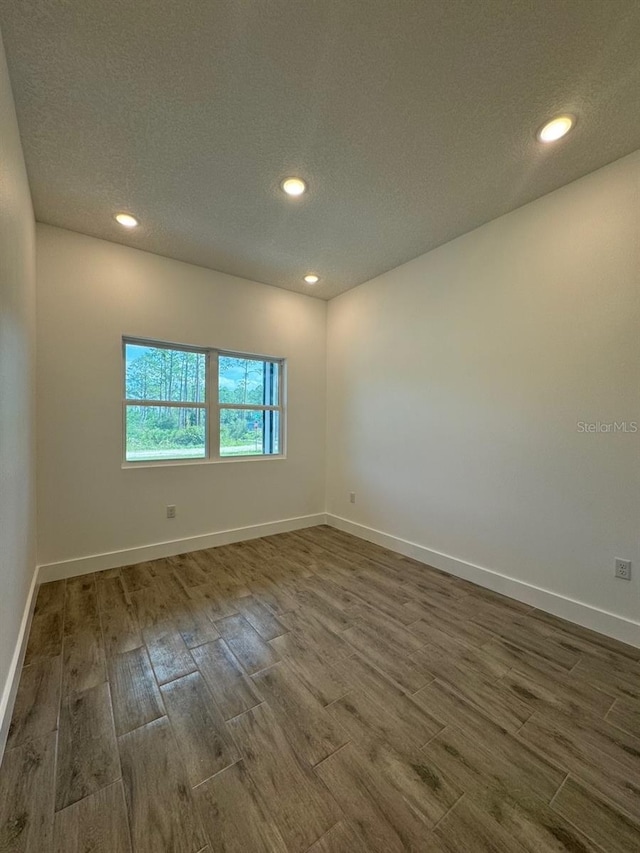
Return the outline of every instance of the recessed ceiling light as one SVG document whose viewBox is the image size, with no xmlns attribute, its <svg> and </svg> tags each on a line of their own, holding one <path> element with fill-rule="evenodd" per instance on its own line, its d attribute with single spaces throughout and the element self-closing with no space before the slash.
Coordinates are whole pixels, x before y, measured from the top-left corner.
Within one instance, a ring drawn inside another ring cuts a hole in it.
<svg viewBox="0 0 640 853">
<path fill-rule="evenodd" d="M 561 115 L 551 120 L 544 125 L 540 129 L 537 134 L 538 139 L 544 143 L 548 143 L 556 141 L 565 136 L 571 130 L 575 123 L 575 117 L 568 115 Z"/>
<path fill-rule="evenodd" d="M 281 187 L 285 193 L 291 196 L 300 196 L 307 190 L 307 186 L 304 180 L 295 177 L 292 177 L 282 180 Z"/>
<path fill-rule="evenodd" d="M 126 213 L 118 213 L 115 217 L 116 221 L 122 226 L 129 229 L 136 227 L 139 224 L 136 218 L 130 214 Z"/>
<path fill-rule="evenodd" d="M 304 276 L 304 281 L 309 284 L 314 284 L 318 282 L 319 280 L 319 276 L 315 274 L 309 274 Z"/>
</svg>

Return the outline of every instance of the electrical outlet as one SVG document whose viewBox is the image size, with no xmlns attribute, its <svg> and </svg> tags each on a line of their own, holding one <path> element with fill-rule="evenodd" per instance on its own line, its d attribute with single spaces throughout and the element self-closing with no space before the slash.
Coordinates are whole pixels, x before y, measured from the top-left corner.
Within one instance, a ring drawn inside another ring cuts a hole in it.
<svg viewBox="0 0 640 853">
<path fill-rule="evenodd" d="M 619 579 L 630 580 L 631 578 L 631 561 L 627 560 L 619 559 L 615 559 L 615 577 Z"/>
<path fill-rule="evenodd" d="M 175 518 L 176 516 L 176 506 L 174 505 L 168 505 L 166 508 L 166 517 L 170 519 Z"/>
<path fill-rule="evenodd" d="M 355 492 L 351 492 L 350 491 L 349 496 L 350 503 L 355 504 L 356 500 L 356 496 Z"/>
</svg>

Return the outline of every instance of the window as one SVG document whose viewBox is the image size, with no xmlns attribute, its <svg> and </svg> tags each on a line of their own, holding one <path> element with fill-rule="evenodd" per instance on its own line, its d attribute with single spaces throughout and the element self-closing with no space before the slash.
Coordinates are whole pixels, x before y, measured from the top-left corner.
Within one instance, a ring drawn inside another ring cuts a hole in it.
<svg viewBox="0 0 640 853">
<path fill-rule="evenodd" d="M 283 403 L 283 384 L 284 362 L 279 359 L 131 339 L 124 339 L 124 458 L 126 462 L 210 459 L 283 455 L 284 408 Z"/>
</svg>

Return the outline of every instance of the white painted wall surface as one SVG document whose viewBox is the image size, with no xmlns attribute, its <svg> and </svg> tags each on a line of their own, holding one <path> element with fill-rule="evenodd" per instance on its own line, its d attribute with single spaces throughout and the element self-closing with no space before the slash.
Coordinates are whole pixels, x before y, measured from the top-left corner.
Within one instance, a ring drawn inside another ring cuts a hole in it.
<svg viewBox="0 0 640 853">
<path fill-rule="evenodd" d="M 640 421 L 640 156 L 640 151 L 347 293 L 329 303 L 328 328 L 328 512 L 632 620 L 640 619 L 640 433 L 579 433 L 577 422 Z M 613 579 L 615 557 L 633 559 L 634 578 L 630 583 Z M 356 505 L 349 504 L 349 491 L 356 491 Z"/>
<path fill-rule="evenodd" d="M 0 36 L 0 728 L 8 705 L 14 666 L 17 662 L 19 635 L 35 567 L 35 424 L 34 420 L 35 368 L 35 257 L 33 212 L 2 41 Z M 3 728 L 0 732 L 0 755 L 3 747 Z"/>
<path fill-rule="evenodd" d="M 324 511 L 325 473 L 326 302 L 233 277 L 56 228 L 37 225 L 38 290 L 38 480 L 39 510 L 38 563 L 51 563 L 300 516 Z M 123 335 L 283 357 L 288 359 L 288 450 L 286 460 L 257 460 L 122 469 L 122 380 L 121 339 Z M 167 504 L 178 506 L 175 520 L 164 517 Z"/>
</svg>

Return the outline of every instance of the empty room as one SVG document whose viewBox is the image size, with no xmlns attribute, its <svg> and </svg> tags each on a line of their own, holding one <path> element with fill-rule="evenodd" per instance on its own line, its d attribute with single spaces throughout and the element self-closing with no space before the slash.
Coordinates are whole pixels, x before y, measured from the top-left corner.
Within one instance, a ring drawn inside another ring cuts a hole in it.
<svg viewBox="0 0 640 853">
<path fill-rule="evenodd" d="M 640 847 L 640 1 L 621 0 L 0 0 L 0 853 L 632 853 Z"/>
</svg>

